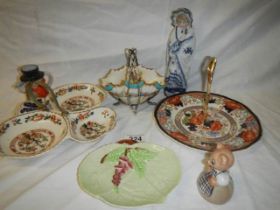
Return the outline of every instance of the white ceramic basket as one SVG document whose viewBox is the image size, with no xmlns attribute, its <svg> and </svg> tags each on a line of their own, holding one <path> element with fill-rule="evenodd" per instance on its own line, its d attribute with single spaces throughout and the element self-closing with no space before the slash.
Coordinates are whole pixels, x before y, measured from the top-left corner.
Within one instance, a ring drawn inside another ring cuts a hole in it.
<svg viewBox="0 0 280 210">
<path fill-rule="evenodd" d="M 138 64 L 136 54 L 136 49 L 126 49 L 125 53 L 127 60 L 127 65 L 121 67 L 116 69 L 110 69 L 108 73 L 104 77 L 100 79 L 100 85 L 106 90 L 116 99 L 128 105 L 137 105 L 145 102 L 155 96 L 164 86 L 164 77 L 152 69 L 146 68 Z"/>
</svg>

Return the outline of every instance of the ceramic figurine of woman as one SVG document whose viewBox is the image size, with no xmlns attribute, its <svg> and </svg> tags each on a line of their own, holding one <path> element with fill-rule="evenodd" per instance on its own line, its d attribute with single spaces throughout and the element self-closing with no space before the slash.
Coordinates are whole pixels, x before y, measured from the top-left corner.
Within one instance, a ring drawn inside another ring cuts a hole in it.
<svg viewBox="0 0 280 210">
<path fill-rule="evenodd" d="M 222 144 L 218 143 L 216 148 L 210 155 L 209 159 L 207 163 L 208 168 L 199 175 L 197 182 L 198 190 L 203 198 L 208 201 L 215 204 L 222 204 L 228 201 L 232 197 L 233 191 L 233 181 L 228 171 L 229 168 L 233 165 L 234 161 L 234 157 L 230 149 Z"/>
<path fill-rule="evenodd" d="M 192 26 L 193 21 L 192 14 L 190 10 L 185 8 L 180 8 L 172 12 L 171 18 L 173 27 L 170 33 L 167 45 L 166 65 L 167 65 L 165 76 L 165 81 L 166 85 L 164 91 L 166 95 L 172 95 L 178 93 L 185 92 L 187 89 L 187 75 L 190 69 L 191 65 L 191 60 L 195 45 L 195 37 L 194 32 Z"/>
</svg>

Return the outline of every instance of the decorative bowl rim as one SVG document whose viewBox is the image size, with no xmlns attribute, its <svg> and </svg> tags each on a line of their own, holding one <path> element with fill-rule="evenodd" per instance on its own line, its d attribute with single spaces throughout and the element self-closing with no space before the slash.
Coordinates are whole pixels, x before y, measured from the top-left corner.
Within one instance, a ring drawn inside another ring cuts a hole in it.
<svg viewBox="0 0 280 210">
<path fill-rule="evenodd" d="M 88 110 L 84 110 L 73 113 L 68 114 L 71 115 L 71 114 L 75 115 L 78 115 L 79 113 L 88 112 L 97 109 L 108 109 L 114 113 L 114 117 L 115 117 L 114 123 L 110 128 L 110 129 L 105 132 L 101 135 L 96 138 L 87 140 L 80 140 L 76 138 L 72 135 L 71 121 L 68 117 L 67 120 L 67 124 L 69 132 L 68 135 L 71 141 L 72 140 L 81 143 L 89 143 L 96 142 L 96 143 L 102 140 L 107 133 L 114 129 L 117 123 L 117 116 L 116 111 L 108 107 L 103 106 L 99 106 Z"/>
<path fill-rule="evenodd" d="M 68 87 L 72 85 L 84 85 L 92 87 L 97 88 L 99 92 L 101 92 L 104 96 L 102 100 L 100 100 L 100 102 L 93 106 L 85 109 L 84 110 L 72 111 L 68 111 L 70 115 L 71 114 L 75 114 L 81 111 L 87 111 L 94 108 L 100 107 L 100 106 L 105 100 L 108 95 L 108 94 L 105 89 L 101 86 L 96 84 L 83 82 L 79 82 L 75 83 L 75 82 L 73 83 L 69 83 L 58 86 L 53 88 L 53 90 L 55 94 L 56 95 L 56 91 L 62 88 L 64 88 Z M 58 98 L 59 96 L 55 96 Z M 52 110 L 55 111 L 55 110 L 56 109 Z"/>
<path fill-rule="evenodd" d="M 139 64 L 139 65 L 135 67 L 142 67 L 143 69 L 152 71 L 156 73 L 157 78 L 162 78 L 163 80 L 162 84 L 159 80 L 155 80 L 149 83 L 143 80 L 141 82 L 143 81 L 145 86 L 152 86 L 159 82 L 162 87 L 165 83 L 164 80 L 164 76 L 163 76 L 155 70 L 157 69 L 152 68 L 148 68 L 144 66 Z M 99 82 L 100 86 L 105 87 L 105 85 L 102 84 L 104 79 L 108 78 L 109 75 L 115 71 L 119 71 L 123 69 L 129 67 L 126 65 L 124 65 L 118 68 L 110 68 L 106 74 L 101 78 L 100 77 Z M 109 82 L 106 86 L 108 85 L 112 85 L 114 87 L 121 87 L 125 85 L 125 80 L 120 80 L 118 84 L 115 84 L 111 82 Z"/>
<path fill-rule="evenodd" d="M 0 157 L 8 157 L 14 159 L 29 159 L 42 156 L 43 155 L 49 152 L 53 149 L 55 148 L 65 140 L 67 139 L 68 135 L 68 129 L 69 129 L 68 125 L 68 121 L 64 116 L 57 112 L 53 111 L 37 110 L 33 110 L 35 111 L 32 111 L 14 116 L 8 118 L 1 122 L 0 123 L 0 127 L 6 123 L 12 120 L 26 115 L 26 116 L 32 114 L 37 113 L 41 113 L 43 112 L 47 114 L 53 114 L 57 115 L 63 119 L 65 123 L 66 127 L 66 132 L 62 133 L 62 135 L 57 143 L 50 147 L 46 150 L 37 154 L 31 155 L 31 156 L 13 155 L 9 155 L 3 152 L 2 149 L 0 152 Z M 0 137 L 2 134 L 3 133 L 0 133 Z M 0 144 L 0 150 L 1 148 L 1 146 Z M 1 143 L 1 139 L 0 141 Z"/>
<path fill-rule="evenodd" d="M 53 88 L 53 90 L 54 92 L 59 89 L 65 87 L 72 85 L 88 85 L 93 86 L 99 89 L 101 93 L 102 92 L 105 96 L 107 96 L 107 92 L 105 91 L 104 90 L 101 85 L 91 83 L 83 82 L 72 82 L 74 83 L 69 83 L 57 86 Z M 105 98 L 104 99 L 105 101 Z"/>
</svg>

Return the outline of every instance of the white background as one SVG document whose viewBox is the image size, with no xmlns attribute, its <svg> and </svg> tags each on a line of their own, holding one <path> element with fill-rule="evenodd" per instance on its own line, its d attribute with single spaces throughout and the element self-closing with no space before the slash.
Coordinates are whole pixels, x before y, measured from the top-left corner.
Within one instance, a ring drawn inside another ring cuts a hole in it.
<svg viewBox="0 0 280 210">
<path fill-rule="evenodd" d="M 5 157 L 0 159 L 0 209 L 20 210 L 45 209 L 74 209 L 115 209 L 81 191 L 76 181 L 76 171 L 80 162 L 87 154 L 100 146 L 113 142 L 126 135 L 136 134 L 143 135 L 146 141 L 162 145 L 175 151 L 182 165 L 182 178 L 179 184 L 169 195 L 163 204 L 136 208 L 133 209 L 250 209 L 279 209 L 280 203 L 280 128 L 280 69 L 280 1 L 276 0 L 138 0 L 111 0 L 0 0 L 0 121 L 12 116 L 16 105 L 25 100 L 24 96 L 12 87 L 18 75 L 17 68 L 22 65 L 32 63 L 38 64 L 41 70 L 51 73 L 54 77 L 53 87 L 67 83 L 80 82 L 88 82 L 97 84 L 100 77 L 104 76 L 109 68 L 115 68 L 125 64 L 123 50 L 127 47 L 137 47 L 139 63 L 156 69 L 163 75 L 165 67 L 165 50 L 168 34 L 171 28 L 170 17 L 171 11 L 181 7 L 188 7 L 193 13 L 197 44 L 189 79 L 189 90 L 202 90 L 200 65 L 205 56 L 216 56 L 218 60 L 213 86 L 213 92 L 225 95 L 241 102 L 251 108 L 260 119 L 263 127 L 263 136 L 256 144 L 245 150 L 235 152 L 236 164 L 230 169 L 235 185 L 235 190 L 232 198 L 227 204 L 220 206 L 209 204 L 201 198 L 196 188 L 196 180 L 203 167 L 202 162 L 205 152 L 176 143 L 160 131 L 153 118 L 154 107 L 146 105 L 141 106 L 137 115 L 133 114 L 129 108 L 123 105 L 116 107 L 111 106 L 114 100 L 109 96 L 103 105 L 114 108 L 118 115 L 117 126 L 97 144 L 80 144 L 67 139 L 56 148 L 45 155 L 34 159 L 18 160 Z M 164 98 L 161 93 L 156 99 Z"/>
</svg>

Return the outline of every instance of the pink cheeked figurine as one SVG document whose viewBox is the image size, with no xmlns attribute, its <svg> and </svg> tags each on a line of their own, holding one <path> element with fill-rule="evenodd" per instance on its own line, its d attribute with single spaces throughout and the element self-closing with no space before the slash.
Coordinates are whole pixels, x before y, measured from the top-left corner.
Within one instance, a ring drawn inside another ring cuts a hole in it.
<svg viewBox="0 0 280 210">
<path fill-rule="evenodd" d="M 208 166 L 206 170 L 202 172 L 198 178 L 197 183 L 198 189 L 202 197 L 206 200 L 212 203 L 217 204 L 223 204 L 227 202 L 232 196 L 233 192 L 233 181 L 229 173 L 228 169 L 233 165 L 234 161 L 234 157 L 230 149 L 228 149 L 225 145 L 218 143 L 216 148 L 210 155 L 207 165 Z"/>
</svg>

